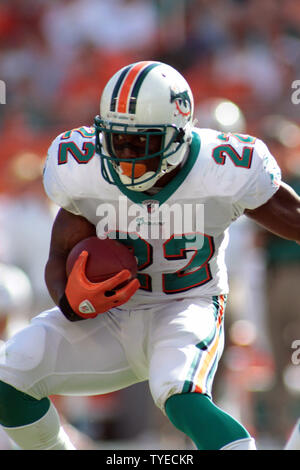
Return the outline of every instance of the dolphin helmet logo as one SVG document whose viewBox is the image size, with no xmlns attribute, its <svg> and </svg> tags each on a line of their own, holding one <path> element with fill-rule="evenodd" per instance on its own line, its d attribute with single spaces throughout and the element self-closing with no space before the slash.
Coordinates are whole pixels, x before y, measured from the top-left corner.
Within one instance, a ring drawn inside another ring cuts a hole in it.
<svg viewBox="0 0 300 470">
<path fill-rule="evenodd" d="M 182 92 L 177 92 L 173 89 L 171 89 L 171 94 L 170 99 L 171 103 L 175 102 L 176 108 L 179 113 L 184 116 L 187 117 L 191 114 L 191 110 L 192 106 L 191 101 L 188 90 L 186 90 Z"/>
</svg>

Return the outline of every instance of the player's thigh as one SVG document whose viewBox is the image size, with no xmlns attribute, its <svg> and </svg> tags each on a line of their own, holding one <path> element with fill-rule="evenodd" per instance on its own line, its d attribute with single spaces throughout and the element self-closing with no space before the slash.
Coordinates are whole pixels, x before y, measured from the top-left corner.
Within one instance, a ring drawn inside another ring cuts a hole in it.
<svg viewBox="0 0 300 470">
<path fill-rule="evenodd" d="M 226 297 L 220 296 L 209 299 L 203 299 L 191 304 L 184 302 L 170 305 L 170 308 L 156 312 L 153 326 L 151 348 L 152 348 L 149 373 L 149 385 L 155 402 L 163 411 L 166 400 L 173 394 L 195 392 L 211 396 L 211 387 L 218 363 L 223 351 L 224 343 L 223 321 Z"/>
<path fill-rule="evenodd" d="M 3 346 L 0 356 L 0 379 L 38 399 L 52 394 L 75 395 L 89 395 L 106 393 L 123 388 L 138 381 L 129 366 L 119 341 L 110 324 L 106 314 L 93 319 L 80 322 L 72 323 L 65 319 L 58 309 L 53 309 L 32 320 L 30 325 L 18 333 Z"/>
</svg>

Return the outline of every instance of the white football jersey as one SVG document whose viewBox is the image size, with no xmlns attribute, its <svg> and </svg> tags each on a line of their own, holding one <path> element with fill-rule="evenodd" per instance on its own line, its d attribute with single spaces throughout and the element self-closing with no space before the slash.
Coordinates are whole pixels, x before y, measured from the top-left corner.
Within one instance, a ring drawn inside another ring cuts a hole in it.
<svg viewBox="0 0 300 470">
<path fill-rule="evenodd" d="M 185 297 L 212 296 L 228 293 L 227 273 L 225 263 L 225 250 L 228 243 L 228 226 L 247 209 L 253 209 L 266 203 L 279 188 L 281 175 L 278 165 L 266 146 L 261 140 L 241 134 L 226 134 L 210 129 L 194 129 L 189 155 L 182 169 L 166 186 L 153 194 L 140 193 L 105 182 L 101 172 L 101 159 L 95 152 L 95 134 L 93 128 L 83 127 L 60 134 L 50 146 L 44 173 L 44 186 L 49 197 L 58 205 L 73 213 L 84 217 L 96 226 L 98 236 L 115 238 L 133 248 L 138 264 L 141 287 L 125 307 L 156 303 Z M 112 177 L 118 184 L 118 176 L 112 171 Z"/>
</svg>

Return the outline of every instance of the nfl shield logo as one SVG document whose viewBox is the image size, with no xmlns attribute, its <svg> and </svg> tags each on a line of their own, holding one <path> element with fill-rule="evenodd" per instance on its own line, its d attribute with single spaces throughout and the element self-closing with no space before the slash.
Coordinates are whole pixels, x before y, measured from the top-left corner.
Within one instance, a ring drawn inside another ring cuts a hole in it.
<svg viewBox="0 0 300 470">
<path fill-rule="evenodd" d="M 146 207 L 148 215 L 149 214 L 153 214 L 159 207 L 159 201 L 150 199 L 143 201 L 143 205 Z"/>
</svg>

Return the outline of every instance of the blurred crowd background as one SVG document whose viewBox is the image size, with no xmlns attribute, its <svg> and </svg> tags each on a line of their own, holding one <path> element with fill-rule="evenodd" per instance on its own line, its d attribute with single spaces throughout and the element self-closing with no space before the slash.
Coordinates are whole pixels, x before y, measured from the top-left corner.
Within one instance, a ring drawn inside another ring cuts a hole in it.
<svg viewBox="0 0 300 470">
<path fill-rule="evenodd" d="M 44 284 L 43 269 L 47 258 L 52 222 L 57 210 L 46 198 L 41 183 L 42 168 L 49 144 L 61 132 L 83 125 L 91 125 L 98 109 L 100 95 L 105 83 L 120 67 L 138 60 L 161 60 L 177 68 L 189 82 L 195 98 L 198 126 L 254 135 L 265 141 L 281 166 L 284 180 L 300 192 L 300 105 L 293 98 L 293 83 L 300 78 L 300 3 L 292 0 L 28 0 L 0 0 L 0 78 L 6 85 L 5 105 L 2 96 L 0 108 L 0 339 L 4 340 L 41 310 L 52 306 Z M 225 351 L 216 377 L 215 401 L 239 419 L 257 437 L 260 448 L 279 448 L 287 438 L 296 419 L 300 414 L 300 341 L 300 246 L 271 236 L 243 217 L 231 227 L 232 243 L 228 253 L 231 293 L 227 314 L 227 338 Z M 193 448 L 192 444 L 171 426 L 154 406 L 145 383 L 130 389 L 101 397 L 83 398 L 53 398 L 80 448 L 146 448 L 178 449 Z M 0 448 L 10 448 L 11 444 L 1 435 Z"/>
</svg>

